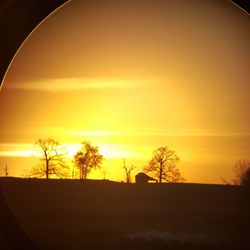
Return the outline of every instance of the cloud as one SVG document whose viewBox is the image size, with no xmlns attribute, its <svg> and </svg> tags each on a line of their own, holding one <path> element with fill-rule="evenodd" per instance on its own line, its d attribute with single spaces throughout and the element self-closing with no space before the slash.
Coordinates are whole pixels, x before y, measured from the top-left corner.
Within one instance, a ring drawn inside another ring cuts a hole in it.
<svg viewBox="0 0 250 250">
<path fill-rule="evenodd" d="M 54 92 L 63 91 L 76 91 L 90 89 L 116 89 L 127 88 L 144 87 L 145 82 L 137 79 L 133 80 L 131 79 L 127 80 L 111 78 L 62 78 L 58 79 L 46 79 L 35 81 L 24 82 L 12 83 L 6 83 L 6 88 L 11 89 L 37 90 L 38 91 L 50 91 Z"/>
<path fill-rule="evenodd" d="M 115 136 L 122 135 L 122 133 L 115 131 L 111 132 L 113 131 L 71 131 L 67 132 L 68 135 L 75 136 L 82 136 L 80 137 L 85 136 Z"/>
<path fill-rule="evenodd" d="M 0 156 L 15 157 L 23 157 L 34 156 L 34 151 L 33 144 L 23 143 L 0 143 Z"/>
<path fill-rule="evenodd" d="M 144 155 L 143 154 L 142 152 L 137 152 L 139 151 L 134 148 L 129 146 L 130 145 L 114 144 L 109 144 L 101 143 L 96 145 L 100 146 L 99 147 L 100 153 L 103 154 L 106 159 L 109 158 L 115 158 L 119 159 L 126 158 L 140 158 Z M 41 154 L 37 152 L 36 152 L 33 144 L 29 143 L 0 143 L 0 157 L 23 157 L 38 156 Z M 82 145 L 79 143 L 64 143 L 60 145 L 62 146 L 61 147 L 65 152 L 65 156 L 69 158 L 72 158 L 75 154 L 75 153 L 81 149 Z"/>
</svg>

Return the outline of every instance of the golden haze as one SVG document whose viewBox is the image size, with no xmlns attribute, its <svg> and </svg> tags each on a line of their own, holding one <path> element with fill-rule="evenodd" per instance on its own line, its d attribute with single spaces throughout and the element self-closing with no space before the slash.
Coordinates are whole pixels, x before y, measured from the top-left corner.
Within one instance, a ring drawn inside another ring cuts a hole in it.
<svg viewBox="0 0 250 250">
<path fill-rule="evenodd" d="M 63 143 L 69 153 L 68 157 L 72 156 L 83 140 L 90 140 L 94 145 L 98 145 L 105 158 L 104 165 L 108 170 L 107 179 L 123 180 L 122 159 L 126 158 L 129 164 L 134 164 L 139 172 L 150 158 L 153 150 L 162 145 L 168 145 L 177 152 L 181 159 L 179 166 L 184 177 L 191 182 L 202 182 L 217 183 L 221 182 L 220 177 L 230 178 L 232 166 L 237 159 L 249 157 L 250 151 L 250 130 L 248 125 L 250 121 L 249 104 L 250 83 L 249 70 L 249 16 L 229 2 L 218 3 L 209 1 L 196 2 L 190 1 L 179 3 L 172 1 L 125 1 L 109 1 L 103 3 L 99 1 L 74 1 L 67 4 L 44 21 L 31 35 L 20 49 L 7 73 L 0 94 L 0 149 L 1 169 L 8 163 L 10 174 L 19 176 L 23 169 L 31 167 L 37 160 L 33 153 L 32 143 L 39 138 L 53 137 Z M 100 173 L 95 172 L 91 178 L 102 178 Z"/>
</svg>

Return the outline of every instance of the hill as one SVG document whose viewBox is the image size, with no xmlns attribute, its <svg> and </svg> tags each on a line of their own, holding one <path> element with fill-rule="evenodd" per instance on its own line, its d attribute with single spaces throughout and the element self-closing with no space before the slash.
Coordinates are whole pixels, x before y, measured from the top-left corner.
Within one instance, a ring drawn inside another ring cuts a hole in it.
<svg viewBox="0 0 250 250">
<path fill-rule="evenodd" d="M 0 178 L 1 189 L 11 210 L 19 224 L 36 245 L 41 249 L 167 249 L 204 249 L 221 249 L 225 247 L 232 249 L 248 244 L 248 235 L 250 235 L 249 204 L 241 187 L 222 185 L 192 184 L 185 183 L 179 184 L 129 184 L 106 181 L 54 180 L 7 178 Z"/>
</svg>

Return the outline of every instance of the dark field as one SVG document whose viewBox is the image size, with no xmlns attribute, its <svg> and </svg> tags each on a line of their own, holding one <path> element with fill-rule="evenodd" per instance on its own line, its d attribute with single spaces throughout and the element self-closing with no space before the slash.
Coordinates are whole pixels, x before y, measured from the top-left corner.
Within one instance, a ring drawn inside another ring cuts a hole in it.
<svg viewBox="0 0 250 250">
<path fill-rule="evenodd" d="M 189 184 L 150 184 L 146 185 L 117 183 L 106 181 L 51 180 L 1 178 L 0 182 L 2 191 L 14 216 L 23 229 L 39 249 L 184 249 L 249 249 L 250 231 L 249 197 L 241 187 L 221 185 Z"/>
</svg>

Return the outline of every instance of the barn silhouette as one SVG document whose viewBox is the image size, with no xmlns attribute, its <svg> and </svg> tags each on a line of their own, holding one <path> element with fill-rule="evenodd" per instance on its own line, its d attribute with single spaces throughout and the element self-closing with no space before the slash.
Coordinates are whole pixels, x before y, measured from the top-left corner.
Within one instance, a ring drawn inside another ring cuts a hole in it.
<svg viewBox="0 0 250 250">
<path fill-rule="evenodd" d="M 157 180 L 149 176 L 142 172 L 138 173 L 135 177 L 135 182 L 138 183 L 148 183 L 150 181 L 158 182 Z"/>
</svg>

